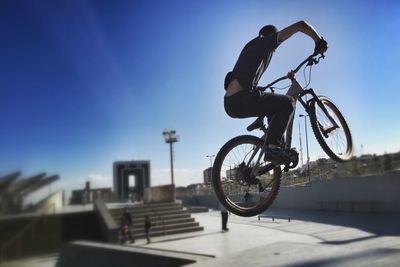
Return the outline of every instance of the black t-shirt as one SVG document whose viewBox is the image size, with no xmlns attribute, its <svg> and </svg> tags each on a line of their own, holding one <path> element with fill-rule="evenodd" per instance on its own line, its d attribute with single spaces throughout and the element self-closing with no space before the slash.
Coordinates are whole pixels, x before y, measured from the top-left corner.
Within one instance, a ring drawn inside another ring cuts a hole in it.
<svg viewBox="0 0 400 267">
<path fill-rule="evenodd" d="M 277 33 L 270 35 L 266 37 L 257 37 L 250 41 L 243 49 L 236 63 L 232 72 L 228 73 L 225 82 L 225 90 L 231 80 L 237 79 L 243 88 L 247 90 L 251 90 L 255 87 L 268 66 L 270 62 L 273 52 L 277 48 L 279 44 L 277 40 Z"/>
</svg>

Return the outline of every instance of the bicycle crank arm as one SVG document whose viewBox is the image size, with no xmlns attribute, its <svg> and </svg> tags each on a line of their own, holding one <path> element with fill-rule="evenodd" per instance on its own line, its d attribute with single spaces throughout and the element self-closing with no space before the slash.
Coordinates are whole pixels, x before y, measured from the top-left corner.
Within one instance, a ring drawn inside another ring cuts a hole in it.
<svg viewBox="0 0 400 267">
<path fill-rule="evenodd" d="M 270 163 L 268 164 L 263 167 L 257 168 L 258 169 L 254 172 L 256 172 L 256 176 L 260 176 L 274 169 L 276 165 L 271 163 Z"/>
</svg>

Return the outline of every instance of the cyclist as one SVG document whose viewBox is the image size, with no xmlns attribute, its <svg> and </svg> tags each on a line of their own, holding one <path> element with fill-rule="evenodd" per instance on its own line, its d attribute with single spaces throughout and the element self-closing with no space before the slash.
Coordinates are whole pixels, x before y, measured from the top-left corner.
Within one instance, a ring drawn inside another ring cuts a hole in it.
<svg viewBox="0 0 400 267">
<path fill-rule="evenodd" d="M 272 56 L 278 46 L 297 32 L 301 32 L 307 35 L 315 41 L 315 53 L 322 53 L 326 51 L 327 47 L 327 43 L 316 31 L 311 25 L 304 21 L 299 21 L 279 31 L 272 25 L 265 26 L 259 31 L 259 35 L 245 45 L 232 71 L 226 75 L 224 85 L 226 91 L 224 99 L 224 104 L 225 110 L 230 117 L 236 118 L 259 117 L 250 127 L 255 126 L 260 127 L 264 117 L 267 116 L 269 124 L 268 132 L 266 143 L 265 160 L 282 163 L 286 161 L 287 155 L 279 144 L 294 109 L 293 105 L 294 101 L 290 96 L 269 93 L 265 93 L 258 89 L 257 85 L 262 75 L 268 67 Z M 287 77 L 293 80 L 295 76 L 293 72 L 289 72 Z"/>
</svg>

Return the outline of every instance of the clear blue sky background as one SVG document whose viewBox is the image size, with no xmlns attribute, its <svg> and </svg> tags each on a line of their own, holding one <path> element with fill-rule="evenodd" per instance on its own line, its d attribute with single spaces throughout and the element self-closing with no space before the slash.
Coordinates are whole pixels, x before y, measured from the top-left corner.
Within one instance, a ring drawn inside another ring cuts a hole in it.
<svg viewBox="0 0 400 267">
<path fill-rule="evenodd" d="M 210 163 L 206 155 L 216 154 L 223 143 L 232 137 L 246 133 L 245 128 L 252 120 L 231 119 L 225 113 L 223 107 L 223 80 L 226 72 L 231 70 L 243 46 L 256 35 L 264 24 L 274 24 L 280 29 L 299 20 L 307 20 L 329 43 L 330 47 L 324 61 L 314 69 L 312 86 L 320 94 L 328 96 L 336 102 L 349 122 L 357 153 L 399 152 L 400 128 L 399 121 L 400 1 L 135 1 L 87 1 L 83 0 L 61 1 L 22 1 L 8 0 L 0 2 L 0 176 L 19 169 L 26 177 L 45 170 L 49 174 L 59 173 L 62 179 L 58 186 L 68 188 L 82 188 L 86 180 L 92 181 L 93 187 L 111 185 L 112 163 L 116 160 L 151 160 L 152 185 L 169 183 L 169 150 L 162 137 L 163 128 L 174 128 L 181 139 L 175 146 L 176 185 L 185 185 L 202 181 L 202 172 Z M 314 47 L 313 40 L 299 33 L 280 46 L 262 80 L 264 84 L 285 73 L 311 52 Z M 309 127 L 310 152 L 312 159 L 325 156 L 315 140 Z M 298 120 L 295 121 L 294 145 L 298 146 Z M 304 139 L 304 121 L 301 120 L 302 134 Z"/>
</svg>

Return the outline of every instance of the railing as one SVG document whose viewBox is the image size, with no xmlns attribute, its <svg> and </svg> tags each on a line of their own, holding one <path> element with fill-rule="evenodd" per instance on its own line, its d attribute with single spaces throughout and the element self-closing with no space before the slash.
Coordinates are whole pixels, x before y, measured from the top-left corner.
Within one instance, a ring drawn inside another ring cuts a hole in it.
<svg viewBox="0 0 400 267">
<path fill-rule="evenodd" d="M 17 256 L 19 257 L 21 254 L 21 239 L 24 234 L 30 230 L 32 231 L 32 241 L 35 237 L 35 226 L 39 220 L 44 219 L 46 224 L 46 220 L 45 216 L 47 212 L 51 209 L 53 210 L 53 215 L 55 212 L 55 205 L 53 202 L 52 204 L 43 209 L 39 216 L 19 231 L 18 231 L 16 235 L 13 236 L 9 239 L 3 244 L 2 245 L 0 249 L 0 264 L 4 261 L 6 249 L 12 245 L 16 240 L 17 248 Z"/>
</svg>

